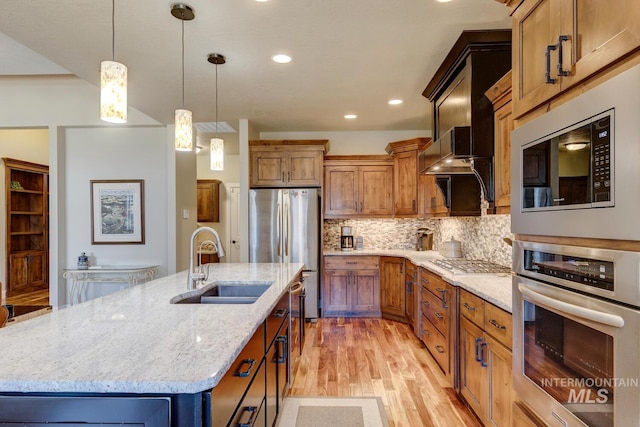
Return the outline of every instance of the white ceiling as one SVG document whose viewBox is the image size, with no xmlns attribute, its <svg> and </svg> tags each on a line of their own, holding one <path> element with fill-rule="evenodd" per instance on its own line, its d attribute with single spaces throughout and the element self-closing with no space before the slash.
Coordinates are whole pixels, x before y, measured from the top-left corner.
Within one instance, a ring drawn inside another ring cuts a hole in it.
<svg viewBox="0 0 640 427">
<path fill-rule="evenodd" d="M 439 3 L 434 0 L 271 0 L 264 2 L 249 0 L 188 0 L 196 15 L 194 21 L 185 21 L 185 107 L 193 111 L 194 123 L 215 121 L 215 66 L 207 62 L 207 54 L 216 52 L 226 56 L 227 63 L 218 67 L 219 105 L 218 120 L 235 124 L 239 118 L 249 119 L 257 131 L 423 130 L 431 128 L 428 112 L 428 102 L 421 93 L 462 31 L 466 29 L 510 28 L 508 9 L 495 0 L 454 0 L 449 3 Z M 111 0 L 40 0 L 16 1 L 0 0 L 0 75 L 72 73 L 98 87 L 100 62 L 112 59 Z M 162 123 L 173 123 L 174 109 L 182 107 L 181 60 L 181 22 L 169 13 L 174 0 L 115 0 L 115 60 L 128 66 L 129 104 Z M 284 65 L 271 62 L 270 56 L 281 52 L 291 55 L 294 61 Z M 391 98 L 402 98 L 404 104 L 393 107 L 386 103 Z M 357 113 L 358 119 L 350 121 L 343 119 L 345 113 Z"/>
</svg>

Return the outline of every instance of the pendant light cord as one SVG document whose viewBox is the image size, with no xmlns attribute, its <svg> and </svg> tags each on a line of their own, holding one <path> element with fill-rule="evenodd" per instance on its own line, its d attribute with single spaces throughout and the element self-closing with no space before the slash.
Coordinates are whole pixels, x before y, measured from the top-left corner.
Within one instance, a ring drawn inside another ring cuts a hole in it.
<svg viewBox="0 0 640 427">
<path fill-rule="evenodd" d="M 184 110 L 185 104 L 185 87 L 184 56 L 184 15 L 181 20 L 182 32 L 181 40 L 182 48 L 182 106 Z"/>
<path fill-rule="evenodd" d="M 216 61 L 215 68 L 215 109 L 216 107 L 215 119 L 216 123 L 215 128 L 215 137 L 218 138 L 218 64 Z"/>
<path fill-rule="evenodd" d="M 112 61 L 115 62 L 115 0 L 112 0 Z"/>
</svg>

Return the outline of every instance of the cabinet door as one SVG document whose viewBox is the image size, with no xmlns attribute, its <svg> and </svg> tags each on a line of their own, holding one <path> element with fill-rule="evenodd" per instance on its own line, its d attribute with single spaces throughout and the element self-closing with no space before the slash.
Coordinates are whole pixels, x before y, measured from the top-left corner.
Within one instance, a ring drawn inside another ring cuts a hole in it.
<svg viewBox="0 0 640 427">
<path fill-rule="evenodd" d="M 483 331 L 464 317 L 460 317 L 460 347 L 459 345 L 460 381 L 461 393 L 474 412 L 483 420 L 488 397 L 488 383 L 487 370 L 481 361 L 482 360 L 481 347 L 483 342 Z"/>
<path fill-rule="evenodd" d="M 547 46 L 554 45 L 558 42 L 559 30 L 561 26 L 561 12 L 564 0 L 525 0 L 516 10 L 513 15 L 513 82 L 514 117 L 518 117 L 560 92 L 560 84 L 550 84 L 545 81 L 546 59 L 545 54 Z M 557 52 L 550 52 L 550 71 L 554 77 L 556 76 Z"/>
<path fill-rule="evenodd" d="M 636 0 L 617 0 L 614 7 L 610 0 L 572 0 L 575 7 L 571 16 L 567 17 L 565 27 L 570 31 L 575 28 L 575 34 L 565 33 L 571 36 L 572 60 L 574 67 L 571 71 L 570 75 L 563 79 L 562 90 L 581 81 L 627 54 L 640 46 L 640 27 L 637 22 L 640 18 L 640 3 Z"/>
<path fill-rule="evenodd" d="M 251 166 L 250 171 L 250 187 L 261 187 L 282 186 L 286 184 L 286 175 L 285 166 L 286 168 L 285 154 L 281 152 L 264 152 L 260 151 L 250 153 Z"/>
<path fill-rule="evenodd" d="M 361 215 L 384 216 L 391 216 L 393 213 L 393 166 L 360 166 L 359 181 L 359 190 L 360 200 L 359 212 Z"/>
<path fill-rule="evenodd" d="M 322 184 L 322 162 L 323 156 L 322 152 L 316 151 L 293 151 L 287 153 L 287 168 L 286 185 L 290 187 L 305 186 L 315 186 L 320 187 Z"/>
<path fill-rule="evenodd" d="M 487 420 L 486 425 L 501 427 L 508 427 L 512 425 L 511 420 L 511 411 L 513 398 L 512 387 L 512 353 L 505 347 L 489 336 L 485 336 L 487 344 L 487 351 L 486 355 L 488 375 L 488 404 L 486 416 Z"/>
<path fill-rule="evenodd" d="M 358 211 L 358 167 L 354 166 L 327 166 L 325 169 L 325 189 L 324 212 L 327 217 L 333 216 L 356 215 Z"/>
<path fill-rule="evenodd" d="M 381 308 L 380 305 L 380 276 L 378 270 L 359 270 L 351 272 L 352 276 L 351 292 L 350 307 L 353 314 L 360 316 L 366 316 L 379 317 Z"/>
<path fill-rule="evenodd" d="M 394 257 L 380 257 L 381 284 L 381 311 L 383 315 L 388 315 L 392 317 L 404 320 L 405 309 L 404 262 L 404 258 Z"/>
<path fill-rule="evenodd" d="M 418 214 L 418 194 L 417 151 L 408 151 L 410 152 L 399 153 L 394 155 L 394 171 L 395 175 L 394 186 L 394 197 L 395 201 L 394 212 L 395 216 L 414 215 Z"/>
<path fill-rule="evenodd" d="M 28 259 L 29 255 L 27 253 L 9 254 L 9 277 L 8 292 L 23 291 L 29 286 L 28 273 Z"/>
<path fill-rule="evenodd" d="M 219 222 L 219 191 L 220 181 L 216 180 L 197 180 L 197 222 Z"/>
<path fill-rule="evenodd" d="M 350 286 L 351 280 L 351 272 L 347 270 L 325 270 L 322 286 L 322 298 L 323 316 L 332 317 L 330 316 L 341 315 L 350 310 L 351 306 Z"/>
<path fill-rule="evenodd" d="M 512 103 L 508 101 L 497 109 L 494 113 L 495 141 L 495 205 L 497 214 L 509 214 L 511 201 L 510 196 L 511 190 L 510 185 L 510 158 L 511 154 L 510 143 L 510 134 L 514 127 L 512 108 Z"/>
</svg>

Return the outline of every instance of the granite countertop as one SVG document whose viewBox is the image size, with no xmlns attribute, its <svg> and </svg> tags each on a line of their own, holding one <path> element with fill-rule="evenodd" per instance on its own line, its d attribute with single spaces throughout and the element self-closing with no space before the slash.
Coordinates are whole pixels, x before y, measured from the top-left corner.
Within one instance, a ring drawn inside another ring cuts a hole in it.
<svg viewBox="0 0 640 427">
<path fill-rule="evenodd" d="M 460 287 L 490 302 L 500 308 L 510 313 L 512 312 L 512 277 L 508 274 L 454 274 L 447 270 L 441 268 L 434 264 L 433 260 L 443 257 L 436 251 L 420 251 L 404 249 L 388 250 L 365 249 L 353 251 L 325 250 L 322 255 L 329 256 L 360 256 L 364 255 L 387 256 L 395 256 L 402 257 L 443 277 L 443 279 L 455 286 Z"/>
<path fill-rule="evenodd" d="M 170 298 L 187 292 L 187 271 L 181 272 L 99 298 L 0 329 L 0 348 L 4 349 L 0 366 L 0 392 L 158 393 L 195 393 L 213 388 L 219 382 L 239 353 L 304 266 L 297 264 L 210 264 L 210 281 L 261 281 L 272 282 L 270 288 L 253 304 L 229 305 L 170 304 Z"/>
</svg>

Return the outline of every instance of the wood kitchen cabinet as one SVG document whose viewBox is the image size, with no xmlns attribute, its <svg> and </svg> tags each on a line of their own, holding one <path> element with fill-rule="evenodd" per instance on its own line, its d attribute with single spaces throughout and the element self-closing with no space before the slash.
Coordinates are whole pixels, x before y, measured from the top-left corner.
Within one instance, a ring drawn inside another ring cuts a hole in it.
<svg viewBox="0 0 640 427">
<path fill-rule="evenodd" d="M 459 344 L 460 392 L 471 408 L 485 425 L 498 426 L 511 426 L 513 397 L 512 386 L 512 324 L 511 314 L 462 289 L 459 296 L 460 305 L 459 334 Z"/>
<path fill-rule="evenodd" d="M 444 281 L 440 276 L 425 269 L 421 269 L 420 280 L 421 286 L 420 290 L 421 294 L 420 304 L 421 318 L 420 324 L 421 330 L 420 338 L 434 358 L 442 370 L 450 384 L 453 385 L 455 380 L 455 348 L 457 312 L 456 307 L 456 288 Z"/>
<path fill-rule="evenodd" d="M 197 222 L 220 222 L 220 202 L 219 204 L 220 187 L 221 181 L 217 180 L 197 180 Z"/>
<path fill-rule="evenodd" d="M 249 142 L 250 166 L 250 188 L 271 187 L 322 187 L 323 157 L 328 148 L 328 140 L 258 140 Z"/>
<path fill-rule="evenodd" d="M 511 187 L 510 158 L 511 154 L 510 143 L 510 136 L 511 132 L 514 128 L 511 97 L 512 87 L 512 72 L 510 71 L 485 93 L 486 97 L 493 103 L 494 119 L 494 196 L 495 210 L 497 214 L 509 214 L 511 201 Z"/>
<path fill-rule="evenodd" d="M 621 0 L 615 3 L 615 8 L 609 0 L 524 0 L 513 14 L 513 118 L 518 118 L 538 106 L 581 82 L 640 47 L 640 34 L 637 23 L 640 18 L 640 3 L 636 0 Z"/>
<path fill-rule="evenodd" d="M 325 156 L 324 171 L 324 210 L 325 218 L 335 218 L 356 216 L 361 217 L 391 217 L 393 213 L 393 160 L 391 156 L 375 156 Z"/>
<path fill-rule="evenodd" d="M 6 235 L 6 284 L 7 296 L 13 296 L 17 294 L 34 290 L 48 288 L 48 242 L 49 228 L 48 219 L 49 215 L 48 208 L 48 166 L 3 157 L 5 169 Z"/>
<path fill-rule="evenodd" d="M 436 183 L 437 175 L 421 175 L 420 179 L 425 190 L 424 195 L 425 198 L 423 211 L 426 217 L 439 217 L 448 216 L 448 208 L 447 208 L 444 196 Z"/>
<path fill-rule="evenodd" d="M 416 138 L 408 140 L 393 142 L 388 144 L 386 148 L 387 153 L 393 156 L 394 166 L 394 217 L 416 217 L 421 214 L 425 215 L 425 210 L 420 210 L 420 206 L 425 206 L 425 181 L 420 179 L 420 174 L 418 166 L 419 155 L 431 141 L 431 138 Z"/>
<path fill-rule="evenodd" d="M 380 277 L 378 256 L 325 256 L 321 298 L 322 302 L 322 317 L 381 317 L 380 298 Z"/>
<path fill-rule="evenodd" d="M 419 314 L 420 297 L 418 277 L 419 271 L 418 267 L 409 260 L 405 260 L 405 316 L 407 320 L 412 327 L 416 336 L 420 336 L 420 312 Z"/>
<path fill-rule="evenodd" d="M 380 258 L 381 292 L 380 304 L 382 317 L 406 322 L 405 311 L 405 300 L 406 296 L 405 277 L 405 260 L 401 257 L 390 257 L 384 256 Z"/>
</svg>

